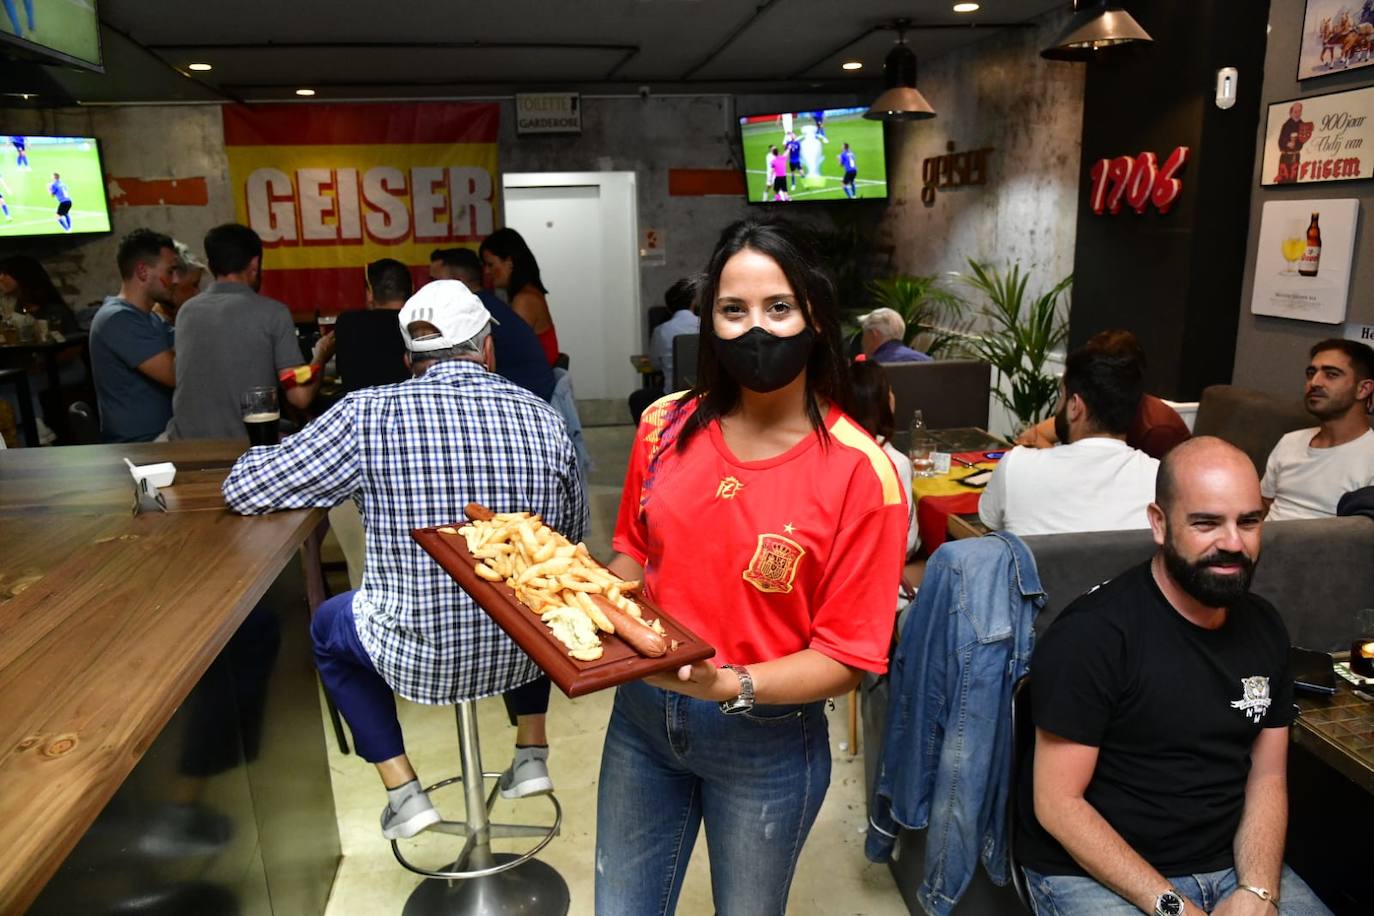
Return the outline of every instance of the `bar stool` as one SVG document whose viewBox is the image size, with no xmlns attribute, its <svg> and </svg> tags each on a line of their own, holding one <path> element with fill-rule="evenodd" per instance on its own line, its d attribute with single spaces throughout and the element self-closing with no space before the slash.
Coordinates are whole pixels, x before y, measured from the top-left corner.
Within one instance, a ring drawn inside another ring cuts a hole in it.
<svg viewBox="0 0 1374 916">
<path fill-rule="evenodd" d="M 551 826 L 491 823 L 490 815 L 499 787 L 495 784 L 485 793 L 485 779 L 498 780 L 501 774 L 482 771 L 475 701 L 463 701 L 455 705 L 462 774 L 426 787 L 426 793 L 460 782 L 464 785 L 466 821 L 441 821 L 429 830 L 466 838 L 460 854 L 446 870 L 431 870 L 413 864 L 404 857 L 397 841 L 392 841 L 393 854 L 404 868 L 428 878 L 408 897 L 402 916 L 493 916 L 518 913 L 522 916 L 566 916 L 571 901 L 566 883 L 553 867 L 533 858 L 560 832 L 562 813 L 558 800 L 550 793 L 546 797 L 553 807 L 554 820 Z M 492 838 L 540 837 L 534 848 L 521 855 L 491 851 Z"/>
</svg>

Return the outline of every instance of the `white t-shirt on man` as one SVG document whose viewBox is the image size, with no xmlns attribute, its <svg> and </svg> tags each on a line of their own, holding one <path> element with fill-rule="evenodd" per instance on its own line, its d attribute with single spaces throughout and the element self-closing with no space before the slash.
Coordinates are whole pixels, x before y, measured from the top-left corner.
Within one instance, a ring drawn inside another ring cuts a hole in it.
<svg viewBox="0 0 1374 916">
<path fill-rule="evenodd" d="M 1310 444 L 1320 428 L 1308 428 L 1286 433 L 1270 452 L 1261 484 L 1261 495 L 1273 501 L 1266 520 L 1276 520 L 1335 517 L 1338 500 L 1350 491 L 1374 484 L 1374 430 L 1370 430 L 1352 441 L 1330 448 L 1313 448 Z"/>
<path fill-rule="evenodd" d="M 1007 530 L 1019 536 L 1060 533 L 1148 528 L 1147 506 L 1153 501 L 1159 461 L 1119 440 L 1105 437 L 1092 437 L 1048 449 L 1014 448 L 1000 460 L 979 502 L 979 517 L 992 530 Z"/>
</svg>

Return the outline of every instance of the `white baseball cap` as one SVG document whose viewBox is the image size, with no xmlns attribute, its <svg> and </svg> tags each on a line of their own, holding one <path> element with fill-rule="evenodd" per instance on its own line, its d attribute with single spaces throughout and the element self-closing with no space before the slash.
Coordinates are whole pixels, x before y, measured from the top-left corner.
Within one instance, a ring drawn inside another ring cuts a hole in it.
<svg viewBox="0 0 1374 916">
<path fill-rule="evenodd" d="M 398 315 L 401 333 L 409 352 L 427 352 L 455 347 L 470 340 L 490 322 L 497 323 L 480 300 L 463 282 L 456 280 L 433 280 L 423 286 L 407 300 Z M 426 322 L 439 330 L 438 334 L 412 339 L 407 328 L 412 322 Z"/>
</svg>

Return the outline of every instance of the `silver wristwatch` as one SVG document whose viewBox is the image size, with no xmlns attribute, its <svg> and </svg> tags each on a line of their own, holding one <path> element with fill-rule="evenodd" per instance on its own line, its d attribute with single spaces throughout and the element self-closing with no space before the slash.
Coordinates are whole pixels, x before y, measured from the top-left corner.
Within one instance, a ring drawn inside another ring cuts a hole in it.
<svg viewBox="0 0 1374 916">
<path fill-rule="evenodd" d="M 755 693 L 754 682 L 746 667 L 727 664 L 721 667 L 731 670 L 738 678 L 740 686 L 740 694 L 733 699 L 719 703 L 720 711 L 727 715 L 741 714 L 753 709 L 755 702 Z"/>
<path fill-rule="evenodd" d="M 1154 909 L 1154 916 L 1182 916 L 1185 910 L 1183 899 L 1174 890 L 1170 889 L 1161 893 L 1156 899 Z"/>
</svg>

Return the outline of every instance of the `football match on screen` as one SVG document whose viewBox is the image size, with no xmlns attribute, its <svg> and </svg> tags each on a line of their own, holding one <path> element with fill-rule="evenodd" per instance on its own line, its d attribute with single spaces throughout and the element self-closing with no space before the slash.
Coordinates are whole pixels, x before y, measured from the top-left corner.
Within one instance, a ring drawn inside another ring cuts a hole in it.
<svg viewBox="0 0 1374 916">
<path fill-rule="evenodd" d="M 110 226 L 97 143 L 91 138 L 61 137 L 0 136 L 0 237 L 99 232 L 109 231 Z"/>
<path fill-rule="evenodd" d="M 740 123 L 749 201 L 757 203 L 774 203 L 887 198 L 883 123 L 862 118 L 864 108 L 848 108 L 759 115 L 740 118 Z"/>
</svg>

